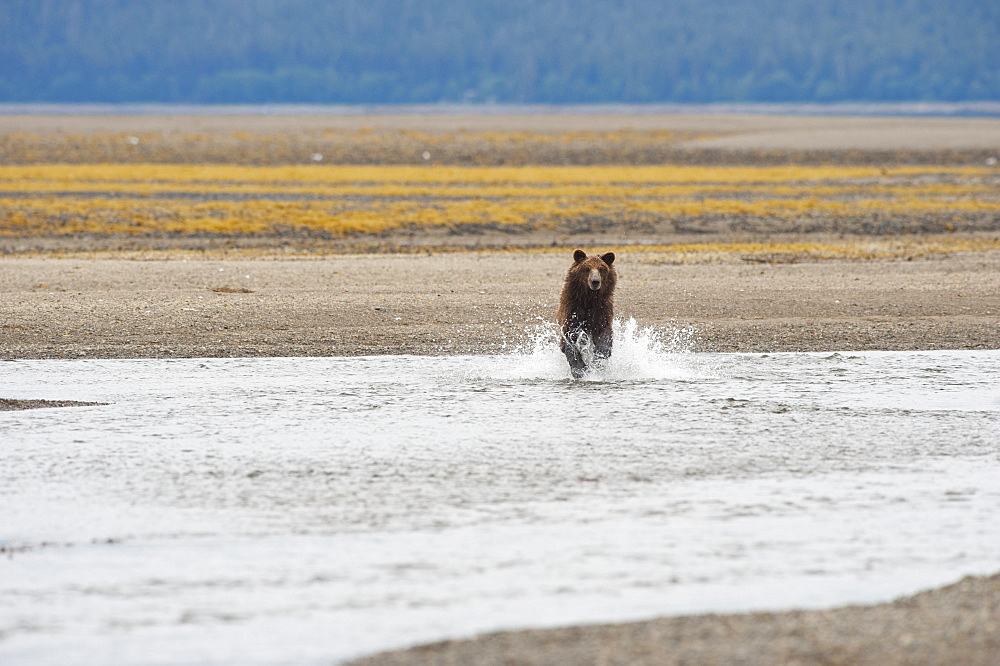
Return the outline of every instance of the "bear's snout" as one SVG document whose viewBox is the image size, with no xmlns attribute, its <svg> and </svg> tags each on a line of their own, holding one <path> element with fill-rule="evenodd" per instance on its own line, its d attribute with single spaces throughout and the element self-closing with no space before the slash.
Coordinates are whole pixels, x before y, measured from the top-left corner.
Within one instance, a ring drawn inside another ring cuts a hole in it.
<svg viewBox="0 0 1000 666">
<path fill-rule="evenodd" d="M 589 286 L 591 290 L 596 291 L 600 290 L 602 282 L 602 279 L 599 270 L 595 269 L 591 269 L 588 282 Z"/>
</svg>

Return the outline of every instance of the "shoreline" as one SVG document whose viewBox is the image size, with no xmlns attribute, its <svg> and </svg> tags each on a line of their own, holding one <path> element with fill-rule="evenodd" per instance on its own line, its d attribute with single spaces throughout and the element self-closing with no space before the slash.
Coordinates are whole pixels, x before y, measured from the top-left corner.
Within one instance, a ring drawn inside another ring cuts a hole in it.
<svg viewBox="0 0 1000 666">
<path fill-rule="evenodd" d="M 4 302 L 4 321 L 0 327 L 0 359 L 346 356 L 393 354 L 435 355 L 501 353 L 522 347 L 553 322 L 561 284 L 573 250 L 540 253 L 496 252 L 324 256 L 298 259 L 158 259 L 147 260 L 28 257 L 0 258 L 0 293 Z M 788 263 L 673 263 L 675 256 L 654 251 L 620 251 L 616 315 L 684 340 L 678 350 L 711 352 L 854 351 L 875 350 L 1000 349 L 1000 251 L 964 252 L 915 258 L 805 260 Z"/>
<path fill-rule="evenodd" d="M 1000 573 L 986 576 L 967 576 L 954 583 L 878 604 L 841 606 L 829 609 L 668 616 L 632 622 L 490 632 L 469 638 L 442 641 L 374 654 L 345 662 L 353 666 L 402 666 L 458 664 L 556 666 L 564 664 L 643 665 L 765 663 L 836 663 L 881 666 L 960 664 L 990 666 L 1000 652 Z"/>
</svg>

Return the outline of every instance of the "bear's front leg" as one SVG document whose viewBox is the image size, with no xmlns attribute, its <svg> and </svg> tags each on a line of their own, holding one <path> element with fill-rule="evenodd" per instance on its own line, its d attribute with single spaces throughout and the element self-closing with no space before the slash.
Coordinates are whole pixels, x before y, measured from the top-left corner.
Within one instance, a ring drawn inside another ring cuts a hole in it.
<svg viewBox="0 0 1000 666">
<path fill-rule="evenodd" d="M 561 349 L 566 357 L 569 364 L 573 378 L 578 379 L 582 378 L 586 371 L 586 365 L 580 348 L 578 342 L 572 340 L 565 336 L 561 339 Z"/>
<path fill-rule="evenodd" d="M 597 336 L 595 340 L 595 358 L 606 359 L 611 357 L 613 342 L 613 332 L 609 329 L 608 329 Z"/>
</svg>

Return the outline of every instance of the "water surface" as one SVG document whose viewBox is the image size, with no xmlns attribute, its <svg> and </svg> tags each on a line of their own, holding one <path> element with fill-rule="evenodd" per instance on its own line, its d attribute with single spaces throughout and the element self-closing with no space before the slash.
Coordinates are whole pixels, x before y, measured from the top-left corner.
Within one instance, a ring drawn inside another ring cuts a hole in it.
<svg viewBox="0 0 1000 666">
<path fill-rule="evenodd" d="M 624 620 L 664 614 L 823 606 L 884 600 L 1000 567 L 1000 406 L 999 351 L 742 355 L 677 353 L 665 334 L 624 323 L 610 365 L 577 382 L 552 344 L 505 356 L 146 360 L 17 361 L 0 364 L 0 393 L 5 397 L 100 401 L 108 406 L 0 412 L 0 599 L 0 662 L 5 664 L 212 663 L 327 663 L 381 649 L 494 629 Z"/>
</svg>

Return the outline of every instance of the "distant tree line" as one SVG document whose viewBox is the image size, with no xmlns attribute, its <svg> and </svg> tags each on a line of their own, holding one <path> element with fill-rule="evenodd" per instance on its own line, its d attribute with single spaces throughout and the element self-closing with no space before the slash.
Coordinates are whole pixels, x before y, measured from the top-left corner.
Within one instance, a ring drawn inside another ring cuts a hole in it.
<svg viewBox="0 0 1000 666">
<path fill-rule="evenodd" d="M 993 0 L 471 0 L 180 0 L 143 2 L 132 0 L 4 0 L 0 5 L 0 102 L 413 103 L 456 102 L 547 103 L 781 101 L 951 101 L 1000 99 L 1000 2 Z"/>
</svg>

